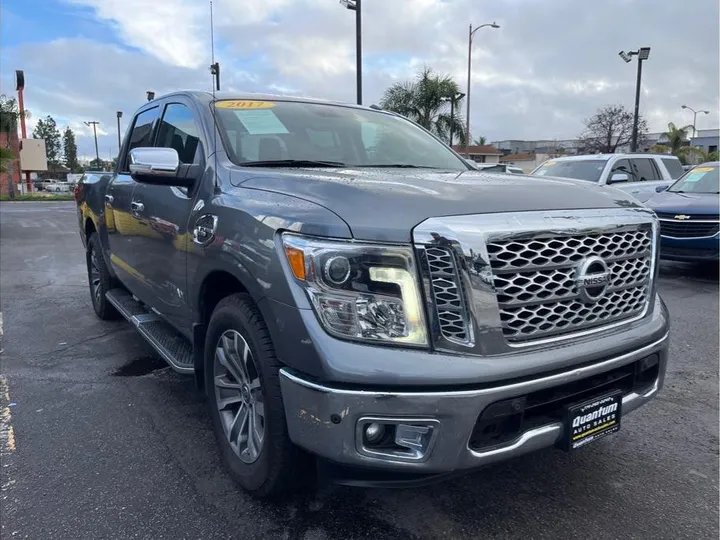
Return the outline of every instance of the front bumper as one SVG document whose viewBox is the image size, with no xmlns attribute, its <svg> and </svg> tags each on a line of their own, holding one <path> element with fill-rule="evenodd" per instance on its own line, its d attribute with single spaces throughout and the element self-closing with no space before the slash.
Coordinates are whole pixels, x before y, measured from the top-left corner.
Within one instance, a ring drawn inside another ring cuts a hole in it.
<svg viewBox="0 0 720 540">
<path fill-rule="evenodd" d="M 281 385 L 290 437 L 295 444 L 335 464 L 398 473 L 421 474 L 439 474 L 474 468 L 522 455 L 535 450 L 556 445 L 562 440 L 564 428 L 562 421 L 553 421 L 533 426 L 506 443 L 485 448 L 472 447 L 471 441 L 478 418 L 490 404 L 587 379 L 656 355 L 658 359 L 657 375 L 640 391 L 629 391 L 623 395 L 622 417 L 646 403 L 662 388 L 668 355 L 668 334 L 662 338 L 642 347 L 589 365 L 541 376 L 465 390 L 433 391 L 381 391 L 327 386 L 310 381 L 287 369 L 281 369 Z M 431 434 L 426 438 L 422 455 L 397 457 L 375 454 L 365 446 L 361 426 L 374 418 L 432 426 Z"/>
<path fill-rule="evenodd" d="M 695 262 L 705 262 L 718 261 L 720 258 L 720 235 L 713 236 L 715 237 L 691 239 L 672 238 L 663 236 L 660 243 L 660 257 L 662 260 Z"/>
</svg>

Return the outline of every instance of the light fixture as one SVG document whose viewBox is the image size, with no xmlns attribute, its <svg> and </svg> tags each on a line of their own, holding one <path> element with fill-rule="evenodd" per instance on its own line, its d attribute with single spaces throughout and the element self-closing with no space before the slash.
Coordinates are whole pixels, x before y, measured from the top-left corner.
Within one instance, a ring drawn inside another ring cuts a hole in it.
<svg viewBox="0 0 720 540">
<path fill-rule="evenodd" d="M 647 60 L 649 57 L 650 51 L 650 47 L 643 47 L 639 49 L 639 51 L 638 56 L 639 60 Z"/>
<path fill-rule="evenodd" d="M 631 62 L 631 54 L 626 53 L 623 51 L 621 51 L 618 53 L 621 58 L 627 63 Z"/>
<path fill-rule="evenodd" d="M 147 97 L 147 101 L 152 101 L 155 97 L 155 92 L 153 91 L 147 91 L 146 93 Z"/>
<path fill-rule="evenodd" d="M 354 0 L 340 0 L 340 4 L 347 8 L 347 9 L 355 11 L 357 8 L 357 6 Z"/>
</svg>

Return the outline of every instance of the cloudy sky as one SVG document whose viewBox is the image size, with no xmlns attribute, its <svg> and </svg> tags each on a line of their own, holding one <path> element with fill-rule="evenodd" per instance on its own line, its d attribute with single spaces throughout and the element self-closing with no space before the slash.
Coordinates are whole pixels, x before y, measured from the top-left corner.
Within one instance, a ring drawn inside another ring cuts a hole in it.
<svg viewBox="0 0 720 540">
<path fill-rule="evenodd" d="M 616 53 L 651 45 L 651 57 L 644 65 L 641 108 L 653 131 L 663 130 L 669 121 L 684 125 L 692 122 L 692 114 L 680 109 L 681 104 L 712 111 L 698 118 L 697 129 L 719 127 L 718 55 L 718 0 L 606 0 L 594 3 L 570 0 L 363 0 L 364 76 L 365 105 L 379 101 L 384 89 L 394 82 L 411 78 L 424 65 L 453 76 L 463 88 L 466 84 L 468 23 L 498 22 L 500 29 L 483 28 L 474 37 L 471 123 L 473 135 L 485 135 L 490 140 L 576 137 L 582 130 L 582 120 L 605 104 L 633 105 L 636 63 L 625 64 Z M 209 3 L 204 0 L 3 0 L 0 9 L 0 88 L 4 94 L 14 94 L 14 69 L 26 71 L 26 105 L 35 118 L 51 114 L 62 127 L 68 125 L 76 131 L 81 154 L 94 154 L 92 134 L 82 121 L 100 121 L 100 153 L 104 158 L 117 151 L 115 110 L 124 110 L 123 127 L 150 89 L 160 93 L 182 88 L 211 89 Z M 223 90 L 282 93 L 349 101 L 355 100 L 354 14 L 334 0 L 214 0 L 216 55 L 221 64 Z"/>
</svg>

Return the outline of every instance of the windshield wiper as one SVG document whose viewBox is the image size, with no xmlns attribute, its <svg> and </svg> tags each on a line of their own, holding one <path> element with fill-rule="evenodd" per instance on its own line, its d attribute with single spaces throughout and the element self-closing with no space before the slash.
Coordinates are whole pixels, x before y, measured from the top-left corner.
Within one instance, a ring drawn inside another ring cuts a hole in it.
<svg viewBox="0 0 720 540">
<path fill-rule="evenodd" d="M 239 165 L 245 167 L 322 167 L 347 167 L 346 163 L 334 161 L 299 160 L 297 159 L 286 159 L 284 160 L 268 160 L 244 162 Z"/>
<path fill-rule="evenodd" d="M 407 164 L 397 163 L 399 164 L 372 164 L 354 165 L 353 168 L 411 168 L 434 169 L 438 167 L 436 167 Z"/>
</svg>

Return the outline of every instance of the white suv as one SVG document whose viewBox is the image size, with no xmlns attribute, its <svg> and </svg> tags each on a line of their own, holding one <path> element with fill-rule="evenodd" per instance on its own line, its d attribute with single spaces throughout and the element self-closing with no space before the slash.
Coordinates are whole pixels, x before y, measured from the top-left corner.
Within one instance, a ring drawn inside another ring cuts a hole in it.
<svg viewBox="0 0 720 540">
<path fill-rule="evenodd" d="M 667 187 L 685 173 L 677 156 L 657 154 L 635 154 L 606 154 L 571 156 L 549 159 L 532 171 L 531 176 L 549 176 L 569 178 L 593 182 L 599 185 L 611 185 L 629 193 L 642 202 L 649 200 L 657 191 Z"/>
</svg>

